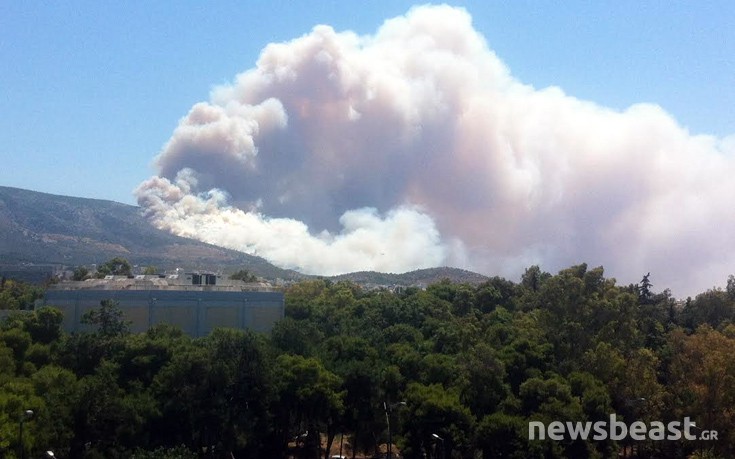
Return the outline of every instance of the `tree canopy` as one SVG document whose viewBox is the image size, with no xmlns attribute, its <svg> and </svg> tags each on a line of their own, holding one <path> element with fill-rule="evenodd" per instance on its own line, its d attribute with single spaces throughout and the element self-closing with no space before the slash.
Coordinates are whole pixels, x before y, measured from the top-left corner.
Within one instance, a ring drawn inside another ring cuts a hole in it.
<svg viewBox="0 0 735 459">
<path fill-rule="evenodd" d="M 115 257 L 102 264 L 97 267 L 97 275 L 103 277 L 109 275 L 123 275 L 128 276 L 132 274 L 132 266 L 129 261 L 124 258 L 120 257 Z"/>
<path fill-rule="evenodd" d="M 713 289 L 681 302 L 653 288 L 654 275 L 646 274 L 640 284 L 619 285 L 600 268 L 580 264 L 551 275 L 531 266 L 518 283 L 495 277 L 479 285 L 438 282 L 424 289 L 366 290 L 353 283 L 307 280 L 286 289 L 286 315 L 269 334 L 219 328 L 206 337 L 193 339 L 171 325 L 158 325 L 141 334 L 131 333 L 117 303 L 108 299 L 84 317 L 92 330 L 69 335 L 61 331 L 61 313 L 53 308 L 11 313 L 0 324 L 0 456 L 14 458 L 23 447 L 30 458 L 50 449 L 59 457 L 100 458 L 186 458 L 190 457 L 315 458 L 339 454 L 368 457 L 385 450 L 390 437 L 393 451 L 407 458 L 600 458 L 634 454 L 641 458 L 728 457 L 735 456 L 735 324 L 735 288 Z M 688 416 L 702 429 L 718 430 L 717 441 L 664 440 L 660 441 L 529 440 L 529 421 L 598 422 L 614 413 L 626 422 L 679 421 Z M 10 309 L 23 309 L 24 290 L 5 281 L 5 291 L 15 291 Z M 19 418 L 27 408 L 35 414 L 25 422 L 22 445 L 17 434 Z"/>
</svg>

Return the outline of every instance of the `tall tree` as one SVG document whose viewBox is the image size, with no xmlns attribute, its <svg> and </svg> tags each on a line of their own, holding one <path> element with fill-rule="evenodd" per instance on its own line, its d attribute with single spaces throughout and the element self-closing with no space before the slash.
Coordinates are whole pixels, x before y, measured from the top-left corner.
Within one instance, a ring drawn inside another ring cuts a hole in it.
<svg viewBox="0 0 735 459">
<path fill-rule="evenodd" d="M 124 258 L 120 257 L 115 257 L 100 265 L 97 269 L 97 275 L 103 277 L 107 275 L 123 275 L 128 276 L 132 274 L 132 267 L 128 260 Z"/>
</svg>

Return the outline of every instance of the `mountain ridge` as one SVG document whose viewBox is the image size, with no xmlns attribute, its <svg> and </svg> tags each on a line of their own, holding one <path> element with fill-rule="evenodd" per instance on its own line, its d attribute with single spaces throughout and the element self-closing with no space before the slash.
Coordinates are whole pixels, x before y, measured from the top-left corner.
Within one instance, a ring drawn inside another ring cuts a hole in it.
<svg viewBox="0 0 735 459">
<path fill-rule="evenodd" d="M 480 284 L 489 280 L 488 276 L 462 269 L 445 266 L 440 267 L 419 269 L 402 273 L 384 273 L 373 271 L 361 271 L 332 276 L 333 280 L 348 280 L 360 284 L 389 285 L 416 286 L 425 286 L 446 279 L 459 283 L 467 283 L 475 285 Z"/>
<path fill-rule="evenodd" d="M 209 270 L 246 268 L 263 277 L 293 279 L 304 277 L 300 273 L 275 267 L 264 259 L 240 252 L 177 236 L 153 227 L 142 215 L 138 207 L 107 200 L 64 196 L 16 188 L 0 186 L 0 258 L 5 263 L 24 263 L 64 265 L 68 266 L 98 264 L 117 256 L 125 257 L 133 264 L 163 268 L 205 269 Z"/>
<path fill-rule="evenodd" d="M 164 270 L 173 268 L 232 271 L 244 269 L 267 279 L 301 280 L 311 278 L 325 278 L 337 281 L 346 280 L 361 284 L 384 285 L 426 285 L 446 278 L 456 282 L 482 283 L 488 277 L 462 269 L 446 267 L 422 269 L 397 274 L 363 271 L 333 276 L 315 276 L 277 267 L 260 257 L 171 234 L 156 228 L 144 217 L 139 207 L 108 200 L 58 195 L 0 185 L 0 264 L 42 264 L 72 266 L 98 264 L 117 256 L 126 258 L 133 264 L 141 266 L 155 266 Z"/>
</svg>

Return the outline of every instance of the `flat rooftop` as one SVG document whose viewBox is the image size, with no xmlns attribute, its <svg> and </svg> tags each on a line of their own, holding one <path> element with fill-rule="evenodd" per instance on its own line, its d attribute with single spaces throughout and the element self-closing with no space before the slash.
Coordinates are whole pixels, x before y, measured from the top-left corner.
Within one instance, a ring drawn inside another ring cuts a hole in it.
<svg viewBox="0 0 735 459">
<path fill-rule="evenodd" d="M 100 279 L 95 278 L 82 281 L 63 281 L 49 286 L 47 290 L 165 290 L 188 291 L 259 291 L 264 292 L 281 290 L 266 282 L 246 282 L 219 275 L 208 273 L 193 272 L 176 274 L 162 275 L 106 276 Z"/>
</svg>

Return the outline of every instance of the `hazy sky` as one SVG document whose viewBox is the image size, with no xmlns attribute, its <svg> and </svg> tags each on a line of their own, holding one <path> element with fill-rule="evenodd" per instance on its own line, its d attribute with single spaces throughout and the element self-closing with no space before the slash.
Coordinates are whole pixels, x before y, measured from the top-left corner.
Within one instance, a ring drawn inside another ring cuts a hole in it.
<svg viewBox="0 0 735 459">
<path fill-rule="evenodd" d="M 717 254 L 732 232 L 732 185 L 735 90 L 735 9 L 730 2 L 452 2 L 463 9 L 411 9 L 412 3 L 395 1 L 298 3 L 288 2 L 0 2 L 0 184 L 56 193 L 143 204 L 160 227 L 263 255 L 286 266 L 317 272 L 339 272 L 357 269 L 404 270 L 445 263 L 510 276 L 534 262 L 551 271 L 580 261 L 606 265 L 609 274 L 651 271 L 677 294 L 724 283 L 734 258 Z M 323 73 L 324 56 L 334 60 L 339 76 Z M 207 228 L 206 236 L 191 228 Z"/>
</svg>

